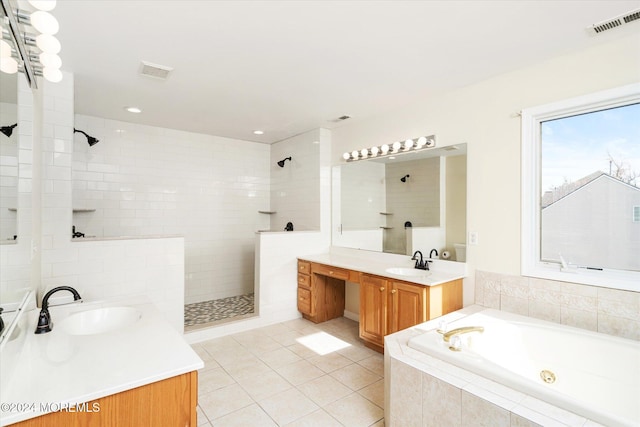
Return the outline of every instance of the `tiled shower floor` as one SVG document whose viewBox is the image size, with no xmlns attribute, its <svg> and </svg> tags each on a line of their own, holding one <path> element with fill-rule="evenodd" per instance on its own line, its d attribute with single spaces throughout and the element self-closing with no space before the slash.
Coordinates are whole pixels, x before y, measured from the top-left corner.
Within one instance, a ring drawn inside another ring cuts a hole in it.
<svg viewBox="0 0 640 427">
<path fill-rule="evenodd" d="M 199 302 L 185 305 L 184 314 L 184 323 L 185 327 L 189 327 L 209 325 L 210 323 L 237 317 L 249 315 L 254 313 L 254 292 L 248 294 L 213 300 Z"/>
</svg>

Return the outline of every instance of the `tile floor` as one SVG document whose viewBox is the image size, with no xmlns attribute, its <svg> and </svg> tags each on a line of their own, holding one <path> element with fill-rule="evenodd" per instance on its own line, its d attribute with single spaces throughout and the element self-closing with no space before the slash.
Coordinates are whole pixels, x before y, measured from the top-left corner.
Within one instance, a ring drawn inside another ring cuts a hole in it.
<svg viewBox="0 0 640 427">
<path fill-rule="evenodd" d="M 254 292 L 248 294 L 240 295 L 231 297 L 188 304 L 184 305 L 184 324 L 186 328 L 197 326 L 210 326 L 212 323 L 239 316 L 249 315 L 254 313 Z"/>
<path fill-rule="evenodd" d="M 198 426 L 235 426 L 250 427 L 289 426 L 348 427 L 383 426 L 384 387 L 383 355 L 365 347 L 358 337 L 358 323 L 345 318 L 339 318 L 319 324 L 299 319 L 195 344 L 192 346 L 204 361 L 206 366 L 199 372 Z"/>
</svg>

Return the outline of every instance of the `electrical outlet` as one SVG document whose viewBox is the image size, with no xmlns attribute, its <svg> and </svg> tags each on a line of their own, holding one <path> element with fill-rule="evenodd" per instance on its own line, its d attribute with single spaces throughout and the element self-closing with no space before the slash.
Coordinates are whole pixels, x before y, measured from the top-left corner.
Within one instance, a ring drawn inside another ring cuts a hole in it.
<svg viewBox="0 0 640 427">
<path fill-rule="evenodd" d="M 469 232 L 468 241 L 469 239 L 469 245 L 478 245 L 478 233 L 474 231 L 473 232 Z"/>
</svg>

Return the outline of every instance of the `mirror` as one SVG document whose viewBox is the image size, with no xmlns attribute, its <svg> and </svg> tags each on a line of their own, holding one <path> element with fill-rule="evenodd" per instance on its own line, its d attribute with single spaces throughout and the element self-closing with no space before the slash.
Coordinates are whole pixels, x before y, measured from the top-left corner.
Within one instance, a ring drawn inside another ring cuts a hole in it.
<svg viewBox="0 0 640 427">
<path fill-rule="evenodd" d="M 439 258 L 462 262 L 466 261 L 466 143 L 456 145 L 346 163 L 334 167 L 332 172 L 333 222 L 332 244 L 336 246 L 410 255 L 416 250 L 421 250 L 426 258 L 432 249 L 437 249 Z"/>
<path fill-rule="evenodd" d="M 18 74 L 8 74 L 0 71 L 0 126 L 2 131 L 0 135 L 0 244 L 10 244 L 15 243 L 17 236 L 17 203 L 18 173 L 18 134 L 16 125 L 18 121 L 17 92 Z"/>
</svg>

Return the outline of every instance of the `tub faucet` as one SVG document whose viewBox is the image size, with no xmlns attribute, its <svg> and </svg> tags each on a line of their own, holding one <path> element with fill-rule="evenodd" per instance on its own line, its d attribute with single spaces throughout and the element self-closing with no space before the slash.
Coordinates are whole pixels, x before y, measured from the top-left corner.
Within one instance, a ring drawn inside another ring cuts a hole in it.
<svg viewBox="0 0 640 427">
<path fill-rule="evenodd" d="M 423 255 L 420 250 L 416 251 L 415 251 L 411 259 L 416 261 L 414 268 L 424 270 L 429 270 L 429 262 L 433 262 L 430 260 L 425 260 L 423 259 Z M 420 258 L 418 259 L 417 257 L 419 253 Z"/>
<path fill-rule="evenodd" d="M 435 251 L 435 256 L 438 257 L 438 253 L 437 248 L 436 250 L 435 248 L 431 250 L 429 254 L 429 258 L 433 258 L 433 254 Z"/>
<path fill-rule="evenodd" d="M 50 332 L 52 329 L 53 325 L 48 308 L 48 301 L 51 295 L 57 291 L 66 290 L 71 292 L 74 297 L 74 302 L 82 299 L 78 292 L 73 288 L 69 286 L 60 286 L 50 290 L 45 294 L 43 298 L 41 310 L 39 316 L 38 323 L 35 332 L 36 334 L 40 334 Z"/>
<path fill-rule="evenodd" d="M 480 332 L 480 333 L 484 332 L 484 327 L 480 326 L 465 326 L 467 327 L 462 327 L 454 329 L 450 331 L 442 333 L 444 342 L 449 342 L 452 337 L 457 336 L 468 333 L 475 332 Z"/>
</svg>

